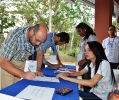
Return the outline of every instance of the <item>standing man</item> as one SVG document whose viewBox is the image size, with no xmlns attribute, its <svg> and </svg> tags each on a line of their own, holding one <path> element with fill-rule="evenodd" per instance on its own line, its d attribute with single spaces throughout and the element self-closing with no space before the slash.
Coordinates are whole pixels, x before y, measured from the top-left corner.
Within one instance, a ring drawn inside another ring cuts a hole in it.
<svg viewBox="0 0 119 100">
<path fill-rule="evenodd" d="M 107 38 L 103 40 L 102 45 L 105 50 L 105 55 L 106 53 L 107 58 L 110 63 L 112 69 L 116 69 L 119 65 L 119 37 L 116 36 L 116 29 L 114 25 L 110 25 L 112 26 L 109 26 L 108 31 L 109 37 L 107 37 Z"/>
<path fill-rule="evenodd" d="M 37 66 L 41 66 L 42 62 L 42 56 L 41 47 L 39 45 L 46 39 L 47 35 L 47 29 L 45 25 L 41 24 L 36 24 L 35 26 L 19 27 L 9 33 L 7 37 L 3 43 L 0 50 L 0 66 L 2 69 L 1 73 L 2 85 L 1 87 L 3 88 L 11 84 L 12 84 L 17 81 L 21 78 L 29 79 L 33 79 L 35 77 L 36 73 L 31 72 L 25 72 L 23 71 L 25 64 L 25 63 L 29 56 L 33 54 L 35 51 L 34 52 L 34 47 L 36 47 L 36 51 L 38 51 L 40 56 L 38 57 L 41 58 L 39 64 L 37 64 Z M 39 75 L 42 73 L 38 72 L 37 73 Z"/>
<path fill-rule="evenodd" d="M 43 55 L 45 52 L 46 54 L 46 50 L 51 47 L 51 48 L 53 52 L 53 53 L 51 54 L 56 55 L 56 57 L 58 62 L 59 63 L 54 65 L 49 62 L 44 58 L 43 57 L 43 61 L 42 68 L 46 67 L 44 66 L 47 65 L 54 69 L 58 69 L 60 66 L 65 67 L 60 60 L 58 54 L 56 47 L 56 45 L 62 46 L 61 45 L 69 43 L 69 34 L 65 32 L 63 32 L 56 34 L 51 32 L 49 33 L 48 34 L 46 40 L 41 44 L 42 48 Z M 34 57 L 34 61 L 36 58 L 36 53 L 28 58 L 30 59 L 28 60 L 32 60 L 33 55 Z M 39 57 L 38 55 L 37 57 Z"/>
</svg>

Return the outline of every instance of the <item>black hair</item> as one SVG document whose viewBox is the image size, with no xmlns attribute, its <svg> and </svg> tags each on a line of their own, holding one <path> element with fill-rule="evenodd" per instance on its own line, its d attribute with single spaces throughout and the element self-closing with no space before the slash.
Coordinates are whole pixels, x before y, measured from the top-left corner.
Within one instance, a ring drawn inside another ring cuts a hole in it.
<svg viewBox="0 0 119 100">
<path fill-rule="evenodd" d="M 116 29 L 117 28 L 113 25 L 111 25 L 108 27 L 108 31 L 110 27 L 114 27 L 115 31 Z"/>
<path fill-rule="evenodd" d="M 78 28 L 84 29 L 85 28 L 86 29 L 85 34 L 84 41 L 86 38 L 87 40 L 89 36 L 92 35 L 96 35 L 93 31 L 93 29 L 85 23 L 82 22 L 80 23 L 76 26 L 76 30 Z"/>
<path fill-rule="evenodd" d="M 60 37 L 60 42 L 70 43 L 69 42 L 69 38 L 70 40 L 69 34 L 65 32 L 61 32 L 55 35 L 59 37 Z"/>
<path fill-rule="evenodd" d="M 94 54 L 96 56 L 96 60 L 95 64 L 96 62 L 95 70 L 95 74 L 96 74 L 100 64 L 103 60 L 107 60 L 108 62 L 108 60 L 105 54 L 104 50 L 102 46 L 99 42 L 95 41 L 90 41 L 92 42 L 87 42 L 88 45 L 90 49 Z M 113 70 L 111 69 L 111 65 L 110 67 L 112 79 L 112 83 L 115 83 L 115 80 Z"/>
</svg>

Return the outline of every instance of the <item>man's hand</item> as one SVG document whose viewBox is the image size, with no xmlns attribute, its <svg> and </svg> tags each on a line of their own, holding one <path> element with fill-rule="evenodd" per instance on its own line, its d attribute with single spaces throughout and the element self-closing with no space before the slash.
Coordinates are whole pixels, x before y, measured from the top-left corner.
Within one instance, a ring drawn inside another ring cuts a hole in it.
<svg viewBox="0 0 119 100">
<path fill-rule="evenodd" d="M 118 64 L 117 69 L 119 69 L 119 65 Z"/>
<path fill-rule="evenodd" d="M 31 80 L 34 78 L 35 78 L 36 74 L 36 73 L 28 71 L 29 72 L 24 72 L 22 73 L 22 77 L 20 78 L 23 78 Z"/>
<path fill-rule="evenodd" d="M 59 63 L 61 67 L 62 66 L 64 69 L 65 67 L 66 66 L 61 63 Z"/>
<path fill-rule="evenodd" d="M 60 64 L 55 64 L 51 66 L 50 67 L 54 69 L 59 69 L 60 68 Z"/>
<path fill-rule="evenodd" d="M 36 76 L 43 76 L 43 73 L 41 71 L 37 70 L 36 74 L 38 75 Z"/>
<path fill-rule="evenodd" d="M 80 60 L 78 63 L 79 66 L 82 66 L 86 61 L 86 59 L 82 59 L 84 60 Z"/>
</svg>

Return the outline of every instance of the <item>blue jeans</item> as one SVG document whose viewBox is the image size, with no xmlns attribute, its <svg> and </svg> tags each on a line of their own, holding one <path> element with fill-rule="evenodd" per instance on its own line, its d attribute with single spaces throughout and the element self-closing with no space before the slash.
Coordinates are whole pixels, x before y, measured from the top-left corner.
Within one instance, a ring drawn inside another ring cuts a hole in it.
<svg viewBox="0 0 119 100">
<path fill-rule="evenodd" d="M 94 94 L 90 92 L 86 92 L 82 91 L 79 90 L 79 94 L 82 99 L 85 100 L 103 100 L 101 99 L 97 96 Z"/>
</svg>

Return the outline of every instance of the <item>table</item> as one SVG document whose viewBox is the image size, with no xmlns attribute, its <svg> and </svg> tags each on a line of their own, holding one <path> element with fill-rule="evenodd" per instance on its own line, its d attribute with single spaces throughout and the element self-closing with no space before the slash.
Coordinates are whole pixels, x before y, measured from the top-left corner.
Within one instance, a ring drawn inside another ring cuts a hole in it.
<svg viewBox="0 0 119 100">
<path fill-rule="evenodd" d="M 55 88 L 55 90 L 56 90 L 63 87 L 68 87 L 73 89 L 73 93 L 72 91 L 71 93 L 64 96 L 59 95 L 55 93 L 54 94 L 52 100 L 79 100 L 79 97 L 78 84 L 71 82 L 60 79 L 60 83 L 50 82 L 35 81 L 23 79 L 19 81 L 1 90 L 0 89 L 0 93 L 3 93 L 8 95 L 15 96 L 26 87 L 29 85 L 33 85 L 37 86 L 48 87 Z M 55 76 L 56 74 L 55 72 L 54 74 L 54 69 L 49 68 L 51 67 L 47 67 L 41 71 L 45 72 L 44 73 L 44 75 L 51 76 Z M 72 68 L 75 69 L 75 66 L 71 66 L 67 65 L 68 68 Z"/>
</svg>

